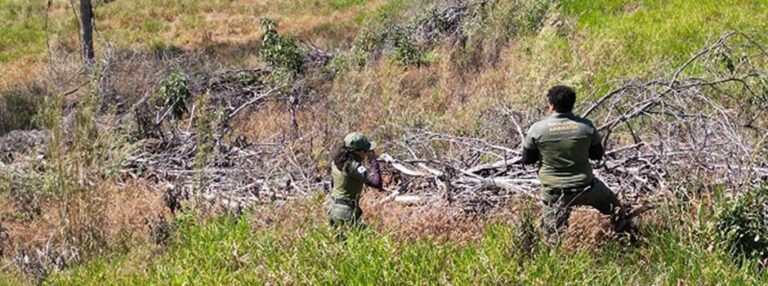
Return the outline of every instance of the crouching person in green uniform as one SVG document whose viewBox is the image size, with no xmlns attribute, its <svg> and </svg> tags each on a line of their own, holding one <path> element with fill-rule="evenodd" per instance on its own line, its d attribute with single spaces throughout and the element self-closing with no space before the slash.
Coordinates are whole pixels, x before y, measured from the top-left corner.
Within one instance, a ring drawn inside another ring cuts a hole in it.
<svg viewBox="0 0 768 286">
<path fill-rule="evenodd" d="M 360 132 L 347 134 L 343 143 L 333 156 L 332 168 L 331 172 L 333 183 L 331 198 L 331 206 L 328 212 L 331 225 L 335 227 L 346 225 L 360 226 L 360 220 L 362 216 L 362 211 L 359 206 L 360 195 L 365 185 L 378 189 L 382 188 L 381 174 L 374 150 L 376 144 L 371 141 Z M 370 162 L 370 168 L 366 167 L 364 163 L 366 159 Z"/>
<path fill-rule="evenodd" d="M 601 160 L 604 154 L 600 135 L 591 121 L 575 115 L 572 112 L 576 97 L 575 92 L 568 86 L 554 86 L 548 92 L 549 116 L 531 126 L 523 142 L 523 164 L 533 164 L 540 161 L 538 174 L 542 187 L 542 198 L 544 205 L 542 209 L 541 227 L 544 234 L 550 242 L 557 241 L 560 233 L 567 224 L 573 206 L 588 205 L 611 217 L 616 232 L 622 232 L 625 225 L 626 212 L 615 194 L 601 181 L 594 176 L 589 159 Z"/>
</svg>

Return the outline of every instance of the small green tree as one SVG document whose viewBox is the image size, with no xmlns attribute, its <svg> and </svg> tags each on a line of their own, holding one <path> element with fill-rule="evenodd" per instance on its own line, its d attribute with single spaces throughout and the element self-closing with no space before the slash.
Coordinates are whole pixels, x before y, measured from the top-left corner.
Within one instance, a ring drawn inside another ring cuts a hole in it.
<svg viewBox="0 0 768 286">
<path fill-rule="evenodd" d="M 409 36 L 404 29 L 399 28 L 395 28 L 395 31 L 391 34 L 393 34 L 393 43 L 395 50 L 395 58 L 397 62 L 404 66 L 408 66 L 412 65 L 419 66 L 423 65 L 425 62 L 423 59 L 423 52 L 414 44 Z"/>
<path fill-rule="evenodd" d="M 182 72 L 177 70 L 174 71 L 167 77 L 160 82 L 159 94 L 163 101 L 165 106 L 170 107 L 174 118 L 179 119 L 186 113 L 188 112 L 186 104 L 191 95 L 189 88 L 189 82 L 186 75 Z"/>
<path fill-rule="evenodd" d="M 277 30 L 278 26 L 277 21 L 266 18 L 261 21 L 261 25 L 263 34 L 261 39 L 262 45 L 259 54 L 263 59 L 275 67 L 286 72 L 291 76 L 302 73 L 304 66 L 304 59 L 303 52 L 293 37 L 280 35 Z"/>
</svg>

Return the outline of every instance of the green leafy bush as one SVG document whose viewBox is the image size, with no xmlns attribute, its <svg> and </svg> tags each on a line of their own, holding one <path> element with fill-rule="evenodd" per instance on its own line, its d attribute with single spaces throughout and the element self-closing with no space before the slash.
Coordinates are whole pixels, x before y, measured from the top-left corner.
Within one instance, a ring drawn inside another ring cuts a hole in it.
<svg viewBox="0 0 768 286">
<path fill-rule="evenodd" d="M 716 227 L 719 239 L 725 243 L 732 255 L 753 258 L 763 259 L 768 258 L 768 189 L 764 188 L 759 188 L 749 192 L 722 211 L 718 216 Z"/>
<path fill-rule="evenodd" d="M 397 29 L 397 27 L 393 33 L 394 49 L 395 60 L 402 65 L 407 66 L 414 65 L 419 66 L 425 63 L 423 59 L 423 53 L 412 41 L 406 32 L 402 29 Z"/>
<path fill-rule="evenodd" d="M 261 57 L 275 67 L 286 71 L 290 75 L 300 74 L 303 70 L 304 62 L 303 52 L 293 37 L 280 35 L 277 30 L 278 25 L 276 21 L 267 18 L 261 21 L 263 35 L 261 40 L 262 44 L 259 54 Z"/>
<path fill-rule="evenodd" d="M 359 31 L 354 40 L 353 45 L 355 48 L 350 60 L 358 67 L 362 67 L 366 65 L 369 59 L 375 52 L 379 51 L 380 47 L 384 44 L 388 36 L 386 29 L 382 27 L 366 27 Z"/>
<path fill-rule="evenodd" d="M 176 119 L 180 119 L 184 114 L 188 112 L 186 105 L 187 101 L 191 95 L 189 88 L 189 82 L 186 76 L 183 72 L 176 70 L 160 82 L 159 94 L 164 102 L 164 105 L 171 108 L 172 113 Z"/>
<path fill-rule="evenodd" d="M 419 66 L 426 63 L 423 50 L 416 45 L 409 35 L 408 29 L 398 25 L 386 26 L 382 26 L 370 27 L 362 29 L 358 34 L 354 41 L 355 51 L 351 57 L 351 62 L 359 67 L 363 67 L 371 60 L 375 61 L 383 54 L 391 55 L 397 63 L 403 66 Z"/>
</svg>

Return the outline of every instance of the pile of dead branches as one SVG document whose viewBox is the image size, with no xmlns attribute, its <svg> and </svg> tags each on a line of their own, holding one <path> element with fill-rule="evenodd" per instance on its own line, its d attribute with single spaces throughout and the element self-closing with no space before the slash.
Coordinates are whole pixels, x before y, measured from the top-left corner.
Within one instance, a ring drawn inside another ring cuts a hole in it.
<svg viewBox="0 0 768 286">
<path fill-rule="evenodd" d="M 742 33 L 728 33 L 673 71 L 648 81 L 633 80 L 595 100 L 579 113 L 592 120 L 603 136 L 607 152 L 603 161 L 593 163 L 596 175 L 630 202 L 657 192 L 673 193 L 696 182 L 705 186 L 717 185 L 733 190 L 745 190 L 768 178 L 768 119 L 768 76 L 765 71 L 768 54 L 764 48 Z M 222 114 L 213 128 L 210 155 L 201 161 L 200 133 L 192 126 L 203 111 L 190 110 L 190 118 L 184 123 L 166 119 L 167 107 L 141 108 L 141 102 L 133 107 L 148 114 L 135 117 L 135 125 L 147 125 L 161 136 L 147 136 L 133 143 L 134 147 L 121 162 L 120 171 L 124 178 L 144 178 L 165 188 L 169 202 L 193 197 L 218 204 L 235 211 L 255 202 L 265 202 L 300 197 L 317 190 L 327 190 L 330 185 L 327 174 L 318 164 L 319 159 L 293 149 L 292 138 L 282 137 L 262 142 L 249 142 L 230 134 L 229 121 L 249 109 L 261 106 L 268 102 L 288 102 L 297 95 L 290 88 L 269 86 L 263 79 L 264 72 L 259 69 L 218 73 L 208 80 L 207 93 L 215 95 L 212 103 Z M 535 195 L 539 188 L 535 166 L 519 165 L 520 143 L 528 127 L 542 116 L 539 110 L 507 109 L 490 115 L 503 119 L 512 137 L 507 139 L 459 136 L 422 129 L 401 128 L 402 140 L 382 142 L 387 153 L 381 156 L 388 181 L 386 188 L 391 194 L 386 200 L 426 203 L 443 200 L 465 210 L 480 211 L 505 203 L 518 194 Z"/>
<path fill-rule="evenodd" d="M 750 187 L 768 176 L 766 144 L 768 140 L 768 122 L 764 119 L 768 106 L 765 71 L 759 68 L 768 58 L 763 48 L 742 34 L 729 33 L 693 57 L 673 72 L 650 81 L 631 81 L 593 102 L 580 114 L 592 120 L 603 136 L 607 151 L 604 160 L 593 164 L 596 174 L 628 201 L 635 202 L 642 196 L 659 192 L 671 192 L 696 181 L 738 190 Z M 401 142 L 386 142 L 387 150 L 393 155 L 383 154 L 380 159 L 392 177 L 386 189 L 392 193 L 386 200 L 429 202 L 443 199 L 467 210 L 479 211 L 503 204 L 516 195 L 535 195 L 539 188 L 535 166 L 519 165 L 520 143 L 528 126 L 540 118 L 540 114 L 519 110 L 507 110 L 497 116 L 508 117 L 516 134 L 514 142 L 496 143 L 483 139 L 444 134 L 421 129 L 404 129 Z M 143 149 L 130 157 L 124 164 L 124 172 L 134 177 L 150 178 L 159 183 L 169 183 L 173 193 L 192 194 L 238 208 L 256 201 L 287 199 L 304 195 L 310 190 L 327 189 L 329 184 L 323 172 L 317 172 L 316 161 L 300 158 L 278 141 L 271 144 L 249 144 L 235 140 L 228 145 L 217 139 L 215 158 L 203 167 L 195 166 L 196 133 L 182 130 L 169 139 L 153 142 L 147 141 Z M 245 108 L 279 94 L 271 89 L 261 88 L 259 92 L 244 92 L 250 99 L 241 101 L 240 107 L 229 107 L 226 118 L 231 118 Z M 754 52 L 738 58 L 735 54 L 746 50 Z"/>
<path fill-rule="evenodd" d="M 14 155 L 20 153 L 24 153 L 36 146 L 44 144 L 47 139 L 47 134 L 44 132 L 36 130 L 14 130 L 0 137 L 0 164 L 4 163 L 4 162 L 9 164 L 14 161 Z"/>
<path fill-rule="evenodd" d="M 122 161 L 121 172 L 125 178 L 144 179 L 164 187 L 169 205 L 183 199 L 200 199 L 236 212 L 255 202 L 265 202 L 290 199 L 304 195 L 310 190 L 327 187 L 328 182 L 310 174 L 314 162 L 300 162 L 284 140 L 264 143 L 250 142 L 243 137 L 230 136 L 231 122 L 239 115 L 263 106 L 270 102 L 285 102 L 298 95 L 286 86 L 274 86 L 266 81 L 269 70 L 252 70 L 229 70 L 216 73 L 209 78 L 205 93 L 211 98 L 203 110 L 196 110 L 196 104 L 191 109 L 186 124 L 168 119 L 171 107 L 150 107 L 142 100 L 134 107 L 133 120 L 143 139 L 136 142 L 138 146 Z M 220 116 L 213 119 L 209 137 L 210 150 L 205 151 L 201 143 L 199 131 L 196 127 L 202 117 L 208 116 L 205 112 L 220 112 Z M 208 152 L 205 160 L 201 161 L 201 152 Z"/>
<path fill-rule="evenodd" d="M 604 160 L 593 164 L 597 175 L 628 201 L 635 202 L 640 196 L 661 192 L 674 192 L 678 187 L 695 182 L 721 186 L 738 191 L 755 186 L 768 177 L 768 123 L 765 119 L 768 111 L 768 74 L 759 66 L 768 60 L 767 51 L 744 34 L 728 33 L 711 46 L 704 49 L 669 75 L 645 82 L 632 81 L 608 93 L 590 105 L 581 115 L 592 120 L 603 136 L 607 151 Z M 537 168 L 519 164 L 521 145 L 525 129 L 537 119 L 525 111 L 511 111 L 501 116 L 509 116 L 518 134 L 515 143 L 504 146 L 481 139 L 434 133 L 428 130 L 405 130 L 405 137 L 393 149 L 398 158 L 385 154 L 380 157 L 391 166 L 395 182 L 390 188 L 395 194 L 389 198 L 402 201 L 430 201 L 445 199 L 469 210 L 478 210 L 503 203 L 517 194 L 533 195 L 538 191 Z"/>
<path fill-rule="evenodd" d="M 170 140 L 147 140 L 142 142 L 143 147 L 125 159 L 120 171 L 126 176 L 144 179 L 166 187 L 167 195 L 174 196 L 165 200 L 177 200 L 197 198 L 236 212 L 256 202 L 272 202 L 278 200 L 286 200 L 307 195 L 310 190 L 327 188 L 328 182 L 308 171 L 312 167 L 299 160 L 291 150 L 277 144 L 263 144 L 247 143 L 242 140 L 236 140 L 231 144 L 220 143 L 216 146 L 211 159 L 201 166 L 195 155 L 198 150 L 196 134 L 184 132 L 178 134 Z"/>
</svg>

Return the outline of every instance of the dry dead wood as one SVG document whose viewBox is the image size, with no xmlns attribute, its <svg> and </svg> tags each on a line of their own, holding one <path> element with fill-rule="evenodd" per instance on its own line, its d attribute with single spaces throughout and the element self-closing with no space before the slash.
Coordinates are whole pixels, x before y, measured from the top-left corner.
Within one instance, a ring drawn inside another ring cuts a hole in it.
<svg viewBox="0 0 768 286">
<path fill-rule="evenodd" d="M 644 196 L 661 192 L 672 192 L 688 183 L 697 181 L 741 191 L 768 176 L 765 147 L 768 142 L 768 127 L 763 119 L 768 106 L 764 95 L 757 92 L 764 90 L 765 73 L 752 63 L 765 61 L 768 56 L 761 52 L 754 53 L 723 70 L 722 59 L 736 48 L 729 43 L 739 33 L 729 33 L 669 74 L 645 82 L 631 81 L 596 100 L 581 113 L 592 120 L 603 135 L 607 152 L 603 161 L 593 163 L 596 174 L 629 202 L 635 202 Z M 487 139 L 439 133 L 422 129 L 403 129 L 403 141 L 387 143 L 389 154 L 382 154 L 380 159 L 393 178 L 387 188 L 392 194 L 383 200 L 410 203 L 426 203 L 444 199 L 467 211 L 481 211 L 506 202 L 518 195 L 536 196 L 539 186 L 535 167 L 520 165 L 520 140 L 498 144 Z M 281 143 L 261 145 L 253 144 L 227 145 L 217 141 L 215 158 L 204 167 L 194 166 L 196 133 L 177 132 L 174 140 L 162 142 L 159 151 L 144 151 L 126 160 L 124 172 L 133 176 L 152 177 L 158 182 L 172 182 L 176 188 L 237 208 L 255 201 L 288 199 L 304 195 L 310 190 L 328 187 L 330 183 L 322 172 L 317 172 L 315 162 L 301 158 Z M 507 110 L 497 115 L 511 117 L 516 137 L 522 137 L 523 130 L 538 118 L 533 112 Z M 267 97 L 280 95 L 274 88 L 260 88 L 261 92 L 244 101 L 237 107 L 228 108 L 230 118 L 252 104 L 261 102 Z M 695 77 L 691 66 L 698 66 Z M 748 42 L 754 52 L 756 43 Z"/>
<path fill-rule="evenodd" d="M 633 80 L 592 102 L 580 113 L 592 120 L 603 135 L 607 151 L 604 160 L 593 165 L 597 175 L 630 202 L 657 192 L 673 192 L 691 182 L 721 185 L 732 190 L 742 190 L 768 177 L 768 122 L 764 119 L 768 110 L 767 77 L 764 67 L 768 57 L 761 46 L 739 33 L 729 33 L 668 74 L 646 81 Z M 236 211 L 251 203 L 295 198 L 331 186 L 327 173 L 318 168 L 318 159 L 292 148 L 301 144 L 279 136 L 263 142 L 248 142 L 241 138 L 229 138 L 229 120 L 266 102 L 288 102 L 292 93 L 266 84 L 261 78 L 265 72 L 261 70 L 224 71 L 209 78 L 207 88 L 214 105 L 225 112 L 214 129 L 210 155 L 200 156 L 199 135 L 191 126 L 197 115 L 192 117 L 185 128 L 178 128 L 178 122 L 166 122 L 164 130 L 153 121 L 163 116 L 164 109 L 138 106 L 147 100 L 140 100 L 133 110 L 149 125 L 145 133 L 158 135 L 135 141 L 129 153 L 121 162 L 120 172 L 126 178 L 144 178 L 175 191 L 169 193 L 214 202 Z M 481 211 L 506 202 L 518 195 L 536 196 L 539 186 L 535 167 L 519 165 L 522 132 L 542 115 L 533 110 L 512 110 L 508 108 L 489 113 L 492 120 L 504 119 L 512 139 L 504 140 L 481 136 L 471 137 L 439 133 L 432 130 L 401 128 L 402 140 L 383 143 L 388 153 L 378 158 L 384 163 L 384 169 L 392 178 L 386 189 L 392 193 L 384 200 L 425 203 L 445 199 L 460 208 L 471 211 Z M 316 130 L 308 130 L 303 137 L 324 136 Z"/>
<path fill-rule="evenodd" d="M 669 75 L 644 82 L 632 81 L 608 93 L 587 107 L 583 114 L 593 121 L 602 134 L 607 151 L 604 160 L 593 164 L 596 174 L 628 201 L 635 202 L 641 197 L 660 192 L 672 192 L 681 186 L 697 181 L 709 185 L 721 185 L 733 190 L 744 190 L 768 178 L 766 143 L 768 136 L 768 125 L 763 118 L 768 109 L 768 95 L 764 94 L 767 75 L 755 63 L 765 63 L 768 56 L 756 42 L 733 39 L 746 36 L 738 33 L 727 33 L 713 45 L 702 50 Z M 465 208 L 474 210 L 505 201 L 518 194 L 533 195 L 540 189 L 535 167 L 519 165 L 520 140 L 511 146 L 503 146 L 481 139 L 434 133 L 428 130 L 406 130 L 406 140 L 400 143 L 407 151 L 400 151 L 400 160 L 389 154 L 383 154 L 380 159 L 388 164 L 397 176 L 409 179 L 398 182 L 409 187 L 391 186 L 392 190 L 409 190 L 405 195 L 419 194 L 424 201 L 445 197 Z M 736 57 L 730 55 L 738 46 L 730 42 L 740 43 L 739 52 L 753 52 L 739 58 L 737 63 L 724 62 Z M 516 116 L 511 114 L 515 128 L 522 138 L 522 130 Z M 693 65 L 704 71 L 695 77 L 690 69 Z M 443 143 L 441 149 L 434 148 L 436 142 Z"/>
</svg>

